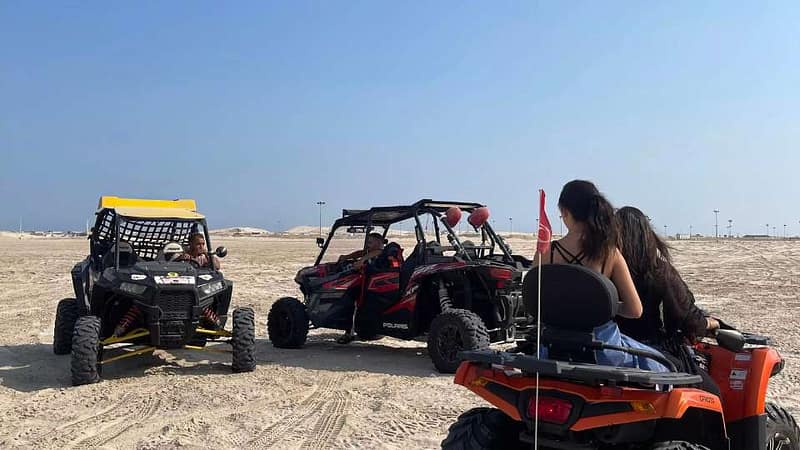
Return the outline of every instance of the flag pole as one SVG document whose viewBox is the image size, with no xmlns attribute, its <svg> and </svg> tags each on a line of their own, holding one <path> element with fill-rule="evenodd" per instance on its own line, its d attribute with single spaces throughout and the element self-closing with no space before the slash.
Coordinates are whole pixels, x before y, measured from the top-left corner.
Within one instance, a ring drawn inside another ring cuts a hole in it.
<svg viewBox="0 0 800 450">
<path fill-rule="evenodd" d="M 538 275 L 537 290 L 537 321 L 536 328 L 537 332 L 536 341 L 536 350 L 537 360 L 540 360 L 540 347 L 541 325 L 541 283 L 542 261 L 542 256 L 537 247 L 538 264 L 537 277 Z M 539 385 L 539 374 L 537 370 L 536 375 L 535 398 L 535 418 L 536 418 L 534 426 L 534 449 L 538 449 L 538 429 L 539 419 L 538 415 Z"/>
</svg>

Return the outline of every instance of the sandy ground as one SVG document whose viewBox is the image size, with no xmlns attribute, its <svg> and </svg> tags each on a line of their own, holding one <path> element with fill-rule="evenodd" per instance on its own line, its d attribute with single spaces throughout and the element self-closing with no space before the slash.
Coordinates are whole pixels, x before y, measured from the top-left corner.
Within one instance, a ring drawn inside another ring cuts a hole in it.
<svg viewBox="0 0 800 450">
<path fill-rule="evenodd" d="M 279 297 L 299 294 L 292 279 L 297 269 L 312 262 L 318 251 L 312 239 L 244 238 L 215 240 L 214 245 L 227 245 L 230 254 L 224 260 L 226 276 L 235 281 L 234 305 L 255 307 L 258 325 L 257 370 L 246 374 L 230 374 L 228 354 L 176 350 L 123 361 L 104 368 L 104 381 L 96 385 L 70 387 L 69 356 L 54 356 L 51 345 L 55 306 L 59 299 L 71 296 L 70 267 L 85 256 L 89 245 L 83 239 L 47 239 L 23 240 L 0 238 L 4 267 L 0 274 L 0 316 L 5 330 L 0 336 L 0 448 L 269 448 L 437 448 L 449 425 L 460 413 L 484 402 L 452 382 L 452 376 L 436 374 L 422 342 L 406 342 L 390 339 L 344 346 L 333 343 L 338 331 L 314 330 L 304 350 L 277 350 L 265 338 L 265 320 L 271 303 Z M 675 241 L 677 264 L 703 306 L 745 330 L 771 335 L 787 362 L 785 371 L 771 382 L 771 397 L 796 413 L 800 411 L 798 387 L 800 331 L 794 318 L 800 305 L 797 295 L 800 278 L 800 242 L 740 242 Z M 531 248 L 531 241 L 511 241 L 514 248 Z"/>
</svg>

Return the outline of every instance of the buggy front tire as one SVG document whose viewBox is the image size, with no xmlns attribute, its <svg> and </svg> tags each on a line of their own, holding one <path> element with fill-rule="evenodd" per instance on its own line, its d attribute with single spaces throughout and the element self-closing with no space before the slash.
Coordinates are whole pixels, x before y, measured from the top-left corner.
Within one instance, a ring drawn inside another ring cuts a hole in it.
<svg viewBox="0 0 800 450">
<path fill-rule="evenodd" d="M 73 298 L 67 298 L 59 301 L 57 307 L 54 329 L 53 342 L 53 352 L 58 355 L 63 355 L 70 354 L 72 347 L 72 342 L 75 325 L 79 315 L 77 300 Z"/>
<path fill-rule="evenodd" d="M 774 403 L 768 402 L 765 409 L 767 415 L 766 426 L 766 436 L 767 440 L 766 447 L 767 450 L 800 450 L 800 430 L 794 418 L 788 411 Z"/>
<path fill-rule="evenodd" d="M 100 335 L 101 323 L 100 317 L 92 316 L 84 316 L 77 319 L 72 340 L 71 372 L 72 384 L 75 386 L 100 382 L 100 364 L 99 357 L 101 353 Z"/>
<path fill-rule="evenodd" d="M 440 373 L 454 373 L 457 369 L 461 362 L 457 352 L 463 351 L 484 349 L 489 347 L 490 341 L 488 332 L 482 320 L 477 314 L 465 309 L 451 309 L 441 313 L 432 321 L 428 337 L 428 350 L 434 365 Z"/>
<path fill-rule="evenodd" d="M 231 343 L 233 348 L 232 353 L 232 370 L 236 373 L 253 371 L 256 365 L 255 360 L 255 315 L 252 308 L 239 308 L 233 311 L 233 325 Z"/>
<path fill-rule="evenodd" d="M 299 348 L 303 346 L 306 341 L 309 328 L 309 319 L 305 305 L 298 300 L 291 297 L 285 297 L 276 301 L 273 305 L 268 315 L 267 326 L 268 336 L 274 347 L 281 348 Z"/>
<path fill-rule="evenodd" d="M 460 415 L 456 422 L 449 427 L 448 434 L 441 444 L 442 449 L 447 450 L 511 449 L 519 449 L 526 448 L 519 438 L 520 432 L 525 431 L 522 423 L 514 420 L 498 409 L 482 407 L 472 409 Z"/>
</svg>

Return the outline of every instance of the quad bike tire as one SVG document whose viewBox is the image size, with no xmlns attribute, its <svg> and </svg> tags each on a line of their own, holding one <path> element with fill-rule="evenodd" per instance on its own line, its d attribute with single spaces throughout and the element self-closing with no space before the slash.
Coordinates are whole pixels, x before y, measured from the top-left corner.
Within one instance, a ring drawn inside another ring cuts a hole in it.
<svg viewBox="0 0 800 450">
<path fill-rule="evenodd" d="M 53 352 L 57 355 L 63 355 L 70 354 L 72 347 L 72 341 L 75 325 L 79 315 L 77 300 L 73 298 L 67 298 L 59 301 L 57 307 L 54 329 L 53 344 Z"/>
<path fill-rule="evenodd" d="M 709 448 L 703 445 L 688 442 L 684 441 L 667 441 L 653 444 L 650 448 L 652 450 L 709 450 Z"/>
<path fill-rule="evenodd" d="M 526 448 L 519 439 L 520 432 L 525 430 L 523 424 L 514 420 L 501 411 L 494 408 L 481 407 L 472 409 L 460 415 L 456 422 L 450 426 L 448 434 L 441 444 L 442 450 L 516 449 Z"/>
<path fill-rule="evenodd" d="M 267 322 L 267 328 L 268 336 L 274 347 L 281 348 L 299 348 L 303 346 L 306 341 L 309 328 L 309 319 L 305 305 L 298 300 L 292 297 L 284 297 L 275 302 L 269 312 Z"/>
<path fill-rule="evenodd" d="M 489 334 L 481 318 L 476 314 L 466 309 L 451 309 L 441 313 L 432 321 L 428 337 L 428 351 L 435 367 L 440 373 L 454 373 L 462 361 L 457 355 L 459 351 L 476 350 L 488 348 L 490 344 Z"/>
<path fill-rule="evenodd" d="M 768 402 L 765 409 L 767 414 L 766 429 L 766 435 L 767 439 L 766 450 L 800 450 L 800 430 L 794 418 L 788 411 L 774 403 Z"/>
<path fill-rule="evenodd" d="M 255 315 L 252 308 L 239 308 L 233 311 L 233 324 L 231 340 L 231 344 L 233 348 L 232 355 L 232 369 L 234 373 L 248 372 L 253 371 L 256 365 L 255 358 Z"/>
<path fill-rule="evenodd" d="M 102 349 L 100 342 L 101 319 L 95 316 L 84 316 L 77 319 L 72 337 L 71 362 L 71 372 L 72 384 L 75 386 L 100 382 L 100 357 Z"/>
</svg>

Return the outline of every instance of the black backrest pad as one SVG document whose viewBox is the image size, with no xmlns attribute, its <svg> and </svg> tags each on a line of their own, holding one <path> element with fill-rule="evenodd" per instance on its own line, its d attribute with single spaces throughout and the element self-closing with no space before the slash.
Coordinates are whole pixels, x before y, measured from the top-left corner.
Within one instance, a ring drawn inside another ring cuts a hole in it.
<svg viewBox="0 0 800 450">
<path fill-rule="evenodd" d="M 542 313 L 541 322 L 546 325 L 575 330 L 589 330 L 606 322 L 616 316 L 619 301 L 617 289 L 608 278 L 595 271 L 580 265 L 558 264 L 542 265 L 541 281 Z M 523 285 L 523 297 L 526 310 L 529 315 L 536 316 L 537 306 L 538 268 L 534 267 L 526 274 Z"/>
</svg>

